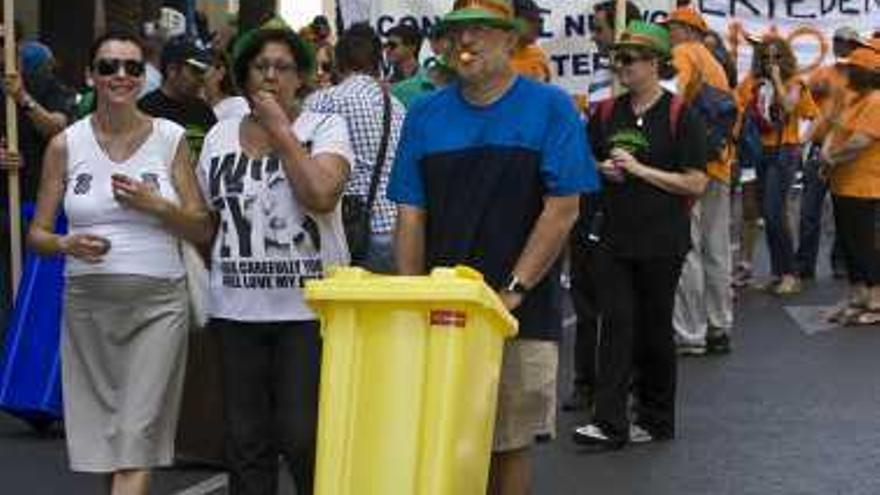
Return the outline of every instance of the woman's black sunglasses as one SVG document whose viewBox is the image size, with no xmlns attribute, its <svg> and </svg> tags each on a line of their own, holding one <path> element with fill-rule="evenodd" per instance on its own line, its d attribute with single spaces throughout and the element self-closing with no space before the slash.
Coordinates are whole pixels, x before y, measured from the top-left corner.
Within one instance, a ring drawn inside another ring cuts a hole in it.
<svg viewBox="0 0 880 495">
<path fill-rule="evenodd" d="M 102 58 L 97 60 L 93 64 L 93 70 L 99 75 L 105 77 L 112 76 L 118 74 L 121 66 L 124 70 L 125 74 L 134 77 L 139 77 L 145 73 L 145 64 L 142 60 L 122 59 L 106 59 Z"/>
</svg>

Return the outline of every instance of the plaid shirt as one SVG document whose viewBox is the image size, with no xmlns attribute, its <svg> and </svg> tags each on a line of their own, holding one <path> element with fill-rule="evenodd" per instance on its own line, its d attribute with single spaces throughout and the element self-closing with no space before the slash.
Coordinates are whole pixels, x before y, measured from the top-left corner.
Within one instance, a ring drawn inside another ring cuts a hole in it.
<svg viewBox="0 0 880 495">
<path fill-rule="evenodd" d="M 316 92 L 307 99 L 306 106 L 309 110 L 325 113 L 334 113 L 343 116 L 347 120 L 351 142 L 355 156 L 351 177 L 344 194 L 363 196 L 366 200 L 383 132 L 383 93 L 378 81 L 367 75 L 356 74 L 349 77 L 337 86 Z M 393 231 L 396 218 L 396 206 L 386 198 L 386 192 L 390 171 L 394 161 L 406 109 L 396 98 L 392 97 L 392 117 L 387 152 L 371 217 L 371 229 L 374 234 L 387 234 Z"/>
</svg>

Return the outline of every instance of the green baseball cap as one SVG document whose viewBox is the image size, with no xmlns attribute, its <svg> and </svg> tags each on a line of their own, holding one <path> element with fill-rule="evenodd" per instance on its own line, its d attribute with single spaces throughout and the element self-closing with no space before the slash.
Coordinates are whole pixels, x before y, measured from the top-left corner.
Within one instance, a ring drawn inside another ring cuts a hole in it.
<svg viewBox="0 0 880 495">
<path fill-rule="evenodd" d="M 479 24 L 506 30 L 521 30 L 522 26 L 515 17 L 514 8 L 510 0 L 456 0 L 452 11 L 445 15 L 438 24 L 437 29 L 444 32 L 451 26 L 464 24 Z"/>
<path fill-rule="evenodd" d="M 671 43 L 669 33 L 663 26 L 653 23 L 637 20 L 630 22 L 618 41 L 613 46 L 612 50 L 617 50 L 625 48 L 639 48 L 651 50 L 664 58 L 670 57 L 671 53 Z"/>
</svg>

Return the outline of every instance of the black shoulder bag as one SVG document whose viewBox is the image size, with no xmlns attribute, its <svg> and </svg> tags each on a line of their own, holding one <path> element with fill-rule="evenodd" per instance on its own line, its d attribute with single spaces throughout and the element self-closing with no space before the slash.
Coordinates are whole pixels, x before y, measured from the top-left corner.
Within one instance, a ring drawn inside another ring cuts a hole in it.
<svg viewBox="0 0 880 495">
<path fill-rule="evenodd" d="M 344 195 L 342 199 L 342 216 L 352 264 L 360 264 L 365 260 L 370 244 L 372 210 L 375 202 L 386 157 L 390 136 L 392 113 L 391 97 L 387 89 L 383 88 L 383 131 L 378 153 L 372 174 L 367 198 L 354 194 Z"/>
</svg>

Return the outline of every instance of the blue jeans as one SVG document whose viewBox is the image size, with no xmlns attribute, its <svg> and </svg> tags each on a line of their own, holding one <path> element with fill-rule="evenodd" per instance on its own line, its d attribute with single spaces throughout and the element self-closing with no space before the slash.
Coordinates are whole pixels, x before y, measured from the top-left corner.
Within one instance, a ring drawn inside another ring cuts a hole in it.
<svg viewBox="0 0 880 495">
<path fill-rule="evenodd" d="M 797 272 L 802 278 L 814 278 L 821 237 L 821 223 L 824 203 L 829 191 L 827 182 L 818 174 L 821 163 L 818 157 L 819 146 L 813 145 L 809 158 L 803 169 L 804 177 L 804 187 L 801 198 L 801 208 L 799 224 L 799 239 L 796 257 Z M 831 255 L 831 263 L 835 272 L 841 270 L 845 265 L 839 244 L 837 233 L 835 239 Z"/>
<path fill-rule="evenodd" d="M 757 165 L 758 189 L 762 214 L 765 222 L 766 236 L 771 265 L 772 275 L 778 276 L 796 274 L 793 241 L 787 223 L 787 213 L 788 201 L 794 178 L 800 162 L 800 147 L 796 145 L 788 145 L 780 147 L 765 147 L 761 161 Z"/>
</svg>

